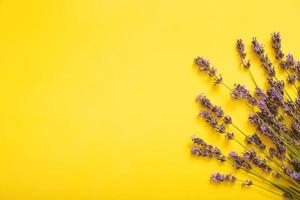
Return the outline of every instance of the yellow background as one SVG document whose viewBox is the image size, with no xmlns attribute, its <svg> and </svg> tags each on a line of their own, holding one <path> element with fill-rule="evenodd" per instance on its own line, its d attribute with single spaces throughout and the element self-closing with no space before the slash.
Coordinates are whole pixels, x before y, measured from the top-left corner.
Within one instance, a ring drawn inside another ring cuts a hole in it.
<svg viewBox="0 0 300 200">
<path fill-rule="evenodd" d="M 210 0 L 177 1 L 161 0 L 142 1 L 138 0 L 117 1 L 101 0 L 51 0 L 47 1 L 31 0 L 24 1 L 0 0 L 0 85 L 1 89 L 0 108 L 0 199 L 5 200 L 135 200 L 142 199 L 147 200 L 252 199 L 270 199 L 274 197 L 256 188 L 241 188 L 239 184 L 217 186 L 209 182 L 210 174 L 217 171 L 232 171 L 230 167 L 223 166 L 214 161 L 193 158 L 190 154 L 190 138 L 192 134 L 198 134 L 209 142 L 219 145 L 227 152 L 239 147 L 232 143 L 227 143 L 197 118 L 198 107 L 193 100 L 202 90 L 216 103 L 223 105 L 226 112 L 231 114 L 241 127 L 248 130 L 246 115 L 249 111 L 240 103 L 232 103 L 225 89 L 212 87 L 210 81 L 198 72 L 193 63 L 193 57 L 200 55 L 210 58 L 213 64 L 217 65 L 228 84 L 243 82 L 249 87 L 253 87 L 248 74 L 241 69 L 235 47 L 235 40 L 241 36 L 247 43 L 247 51 L 252 37 L 256 36 L 269 47 L 270 32 L 279 31 L 283 34 L 283 50 L 292 52 L 300 59 L 300 30 L 298 26 L 300 2 L 296 0 L 241 1 L 235 0 L 222 1 Z M 263 75 L 258 64 L 252 67 L 258 77 Z M 240 178 L 247 177 L 240 173 Z"/>
</svg>

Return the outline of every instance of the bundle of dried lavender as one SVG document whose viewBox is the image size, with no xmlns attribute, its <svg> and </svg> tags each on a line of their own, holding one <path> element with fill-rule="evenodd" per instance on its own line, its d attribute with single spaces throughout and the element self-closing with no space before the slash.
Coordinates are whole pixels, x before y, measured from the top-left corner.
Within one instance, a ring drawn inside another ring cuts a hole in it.
<svg viewBox="0 0 300 200">
<path fill-rule="evenodd" d="M 250 180 L 243 181 L 238 179 L 232 174 L 227 174 L 215 173 L 211 176 L 211 180 L 218 183 L 225 182 L 234 182 L 241 181 L 244 187 L 253 185 L 279 196 L 289 199 L 300 199 L 300 89 L 299 85 L 300 79 L 300 61 L 295 60 L 294 56 L 289 53 L 285 55 L 281 48 L 281 34 L 277 32 L 271 35 L 272 47 L 275 53 L 276 60 L 278 60 L 280 68 L 286 72 L 287 76 L 286 82 L 277 78 L 275 67 L 267 54 L 263 45 L 259 43 L 257 39 L 253 37 L 252 44 L 252 49 L 261 62 L 261 65 L 267 74 L 266 81 L 268 86 L 265 91 L 258 85 L 251 71 L 250 59 L 246 59 L 245 46 L 242 39 L 238 39 L 236 45 L 241 61 L 241 65 L 249 72 L 256 90 L 252 92 L 243 85 L 238 83 L 234 84 L 233 87 L 227 85 L 220 74 L 217 75 L 217 69 L 213 67 L 208 59 L 201 57 L 194 58 L 194 61 L 199 70 L 205 73 L 212 78 L 215 84 L 223 86 L 228 90 L 231 98 L 242 100 L 248 106 L 253 107 L 253 112 L 248 117 L 249 123 L 256 127 L 257 133 L 252 134 L 248 134 L 236 125 L 230 115 L 226 114 L 221 106 L 213 104 L 208 97 L 203 94 L 197 95 L 196 101 L 201 105 L 202 109 L 199 113 L 199 117 L 203 118 L 217 133 L 224 134 L 225 139 L 238 143 L 245 150 L 239 155 L 236 151 L 231 151 L 227 156 L 223 154 L 220 149 L 208 144 L 203 140 L 196 136 L 192 136 L 193 146 L 191 152 L 193 156 L 200 156 L 214 158 L 222 162 L 230 163 L 234 168 L 246 171 L 250 175 L 272 186 L 275 190 L 270 190 L 255 183 Z M 296 89 L 296 93 L 295 97 L 288 93 L 285 87 L 285 83 L 292 85 Z M 264 175 L 271 174 L 282 181 L 278 182 Z M 269 139 L 272 145 L 267 145 L 263 143 L 262 137 Z M 240 141 L 234 136 L 239 133 L 246 140 Z M 228 126 L 232 126 L 235 132 L 228 131 Z"/>
</svg>

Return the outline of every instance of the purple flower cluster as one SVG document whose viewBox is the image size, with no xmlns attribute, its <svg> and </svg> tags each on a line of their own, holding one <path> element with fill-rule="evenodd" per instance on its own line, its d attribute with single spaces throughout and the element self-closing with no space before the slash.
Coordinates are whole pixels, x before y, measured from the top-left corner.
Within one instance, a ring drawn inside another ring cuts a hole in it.
<svg viewBox="0 0 300 200">
<path fill-rule="evenodd" d="M 226 157 L 223 155 L 218 147 L 215 147 L 206 143 L 204 140 L 196 136 L 192 136 L 192 139 L 193 143 L 197 146 L 193 146 L 191 150 L 192 155 L 198 156 L 211 158 L 215 158 L 220 161 L 222 162 L 226 161 Z"/>
<path fill-rule="evenodd" d="M 292 68 L 295 64 L 294 56 L 291 54 L 287 54 L 286 57 L 286 59 L 281 61 L 280 64 L 280 66 L 284 69 L 288 69 Z"/>
<path fill-rule="evenodd" d="M 260 138 L 257 134 L 254 133 L 253 135 L 247 136 L 245 138 L 246 143 L 249 144 L 254 144 L 258 146 L 261 150 L 264 150 L 266 148 L 265 144 L 263 144 L 262 140 Z"/>
<path fill-rule="evenodd" d="M 234 133 L 227 132 L 225 135 L 225 138 L 229 140 L 233 140 L 235 136 L 234 137 Z"/>
<path fill-rule="evenodd" d="M 207 111 L 202 110 L 199 112 L 199 116 L 203 118 L 212 128 L 217 129 L 219 125 L 217 120 L 211 113 Z"/>
<path fill-rule="evenodd" d="M 236 182 L 236 177 L 234 175 L 230 174 L 225 174 L 215 173 L 211 175 L 211 181 L 216 182 L 214 183 L 229 182 Z"/>
<path fill-rule="evenodd" d="M 223 109 L 219 106 L 215 105 L 213 105 L 209 99 L 203 94 L 201 94 L 197 96 L 196 101 L 197 102 L 201 104 L 202 106 L 208 109 L 213 112 L 216 116 L 220 118 L 223 117 L 224 113 Z"/>
<path fill-rule="evenodd" d="M 273 33 L 271 38 L 272 40 L 272 47 L 275 51 L 276 55 L 276 59 L 282 59 L 284 56 L 284 54 L 281 49 L 281 36 L 279 32 L 274 32 L 276 33 Z"/>
<path fill-rule="evenodd" d="M 195 64 L 197 64 L 199 68 L 200 71 L 209 71 L 210 69 L 210 62 L 209 60 L 202 57 L 196 57 L 194 60 Z"/>
<path fill-rule="evenodd" d="M 266 114 L 267 113 L 258 112 L 255 114 L 250 114 L 249 119 L 250 123 L 257 127 L 257 130 L 263 135 L 268 137 L 276 147 L 276 149 L 270 148 L 273 150 L 271 151 L 270 152 L 270 157 L 272 158 L 275 156 L 281 160 L 285 160 L 286 158 L 286 150 L 281 139 L 280 140 L 280 136 L 276 135 L 273 130 L 280 130 L 279 125 L 281 124 L 278 122 L 274 122 L 273 118 L 269 118 Z M 255 136 L 253 141 L 246 137 L 246 141 L 250 143 L 254 143 L 259 146 L 262 150 L 263 146 L 259 141 L 256 136 Z"/>
<path fill-rule="evenodd" d="M 283 171 L 284 173 L 285 174 L 291 177 L 293 180 L 300 181 L 300 172 L 295 171 L 288 167 L 284 167 Z"/>
<path fill-rule="evenodd" d="M 225 117 L 224 115 L 223 122 L 226 124 L 231 124 L 232 122 L 232 118 L 230 116 L 226 115 Z M 300 97 L 299 99 L 299 105 L 300 103 Z"/>
<path fill-rule="evenodd" d="M 254 97 L 250 94 L 249 90 L 246 89 L 246 87 L 240 84 L 235 84 L 233 89 L 230 94 L 232 98 L 237 99 L 243 99 L 248 101 L 251 105 L 255 105 L 256 103 L 256 101 Z"/>
<path fill-rule="evenodd" d="M 201 57 L 197 57 L 194 59 L 194 63 L 198 66 L 199 70 L 206 73 L 211 77 L 213 77 L 215 85 L 216 84 L 221 84 L 223 79 L 221 75 L 222 74 L 218 74 L 217 76 L 217 68 L 213 66 L 210 65 L 210 61 L 208 59 Z"/>
<path fill-rule="evenodd" d="M 252 48 L 253 50 L 259 58 L 261 62 L 263 67 L 267 73 L 269 75 L 267 76 L 274 77 L 275 75 L 275 70 L 269 58 L 265 53 L 264 47 L 260 44 L 258 42 L 256 38 L 253 38 L 252 43 Z"/>
<path fill-rule="evenodd" d="M 241 63 L 244 67 L 245 68 L 249 68 L 251 64 L 250 65 L 250 60 L 246 61 L 245 58 L 246 58 L 245 47 L 243 42 L 242 39 L 238 39 L 237 42 L 236 46 L 239 54 L 241 58 Z"/>
<path fill-rule="evenodd" d="M 257 153 L 253 150 L 249 151 L 245 151 L 244 154 L 244 158 L 245 158 L 256 166 L 261 169 L 265 172 L 270 173 L 272 171 L 271 167 L 270 167 L 266 164 L 266 160 L 261 158 L 257 156 Z"/>
<path fill-rule="evenodd" d="M 234 161 L 234 167 L 237 169 L 243 168 L 247 170 L 250 170 L 252 167 L 251 166 L 246 160 L 239 156 L 238 155 L 236 152 L 233 151 L 229 153 L 229 157 Z"/>
</svg>

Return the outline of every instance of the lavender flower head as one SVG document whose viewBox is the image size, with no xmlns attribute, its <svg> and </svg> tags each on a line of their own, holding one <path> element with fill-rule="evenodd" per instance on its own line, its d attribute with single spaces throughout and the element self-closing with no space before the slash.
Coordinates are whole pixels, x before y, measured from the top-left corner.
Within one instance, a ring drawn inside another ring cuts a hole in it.
<svg viewBox="0 0 300 200">
<path fill-rule="evenodd" d="M 274 77 L 275 75 L 275 70 L 269 58 L 265 53 L 264 47 L 260 44 L 258 42 L 256 38 L 253 38 L 252 43 L 252 48 L 255 53 L 259 58 L 261 62 L 263 67 L 267 73 L 269 75 L 267 76 Z"/>
<path fill-rule="evenodd" d="M 253 143 L 262 150 L 264 150 L 266 147 L 265 143 L 264 145 L 263 143 L 259 136 L 258 135 L 254 133 L 254 134 L 250 136 L 246 136 L 245 139 L 246 143 L 249 144 L 253 144 Z"/>
<path fill-rule="evenodd" d="M 255 99 L 245 87 L 246 86 L 244 86 L 240 84 L 235 84 L 233 89 L 230 94 L 232 98 L 237 99 L 244 99 L 248 101 L 251 105 L 255 105 L 256 104 L 256 100 Z"/>
<path fill-rule="evenodd" d="M 208 109 L 213 112 L 216 116 L 220 118 L 223 117 L 224 113 L 223 109 L 222 108 L 222 107 L 215 105 L 213 105 L 209 99 L 203 94 L 201 94 L 197 96 L 196 101 L 197 102 L 199 103 L 204 107 Z"/>
<path fill-rule="evenodd" d="M 253 38 L 252 43 L 252 48 L 256 54 L 260 56 L 261 57 L 265 56 L 264 55 L 264 47 L 260 44 L 258 42 L 256 38 Z"/>
<path fill-rule="evenodd" d="M 195 64 L 197 64 L 200 70 L 203 71 L 209 71 L 210 69 L 210 62 L 209 60 L 202 57 L 196 57 L 194 60 Z"/>
<path fill-rule="evenodd" d="M 294 66 L 295 65 L 295 61 L 293 55 L 291 54 L 287 54 L 286 56 L 286 60 L 284 60 L 280 62 L 280 66 L 284 69 L 288 69 Z"/>
<path fill-rule="evenodd" d="M 211 175 L 211 180 L 214 182 L 219 183 L 225 181 L 225 176 L 219 173 L 215 173 Z"/>
<path fill-rule="evenodd" d="M 236 152 L 233 151 L 229 153 L 229 157 L 234 161 L 234 167 L 238 169 L 241 168 L 243 168 L 249 170 L 252 168 L 251 165 L 242 158 L 239 156 L 238 155 Z"/>
<path fill-rule="evenodd" d="M 211 175 L 211 181 L 216 182 L 214 183 L 229 182 L 236 182 L 236 177 L 234 175 L 230 174 L 225 174 L 215 173 Z"/>
<path fill-rule="evenodd" d="M 281 59 L 285 56 L 284 55 L 281 49 L 281 36 L 279 32 L 274 32 L 272 35 L 271 40 L 272 38 L 272 47 L 274 50 L 276 54 L 276 59 Z"/>
<path fill-rule="evenodd" d="M 199 112 L 199 116 L 203 118 L 212 128 L 217 128 L 218 124 L 218 122 L 217 121 L 211 113 L 207 111 L 202 110 Z"/>
<path fill-rule="evenodd" d="M 241 58 L 241 63 L 245 68 L 249 68 L 251 64 L 250 65 L 250 60 L 246 61 L 245 60 L 246 56 L 244 43 L 243 43 L 242 39 L 238 39 L 237 42 L 237 46 L 236 44 L 237 50 Z"/>
<path fill-rule="evenodd" d="M 192 140 L 195 146 L 192 147 L 191 152 L 192 155 L 197 156 L 212 158 L 215 158 L 221 162 L 222 162 L 226 161 L 226 157 L 222 154 L 221 150 L 217 147 L 215 147 L 204 142 L 204 140 L 196 136 L 192 136 Z"/>
</svg>

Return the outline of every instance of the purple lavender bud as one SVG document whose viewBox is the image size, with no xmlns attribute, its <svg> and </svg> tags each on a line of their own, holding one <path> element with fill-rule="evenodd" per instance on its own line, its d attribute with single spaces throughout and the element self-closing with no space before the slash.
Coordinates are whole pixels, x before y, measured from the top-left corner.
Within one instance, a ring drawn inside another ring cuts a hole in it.
<svg viewBox="0 0 300 200">
<path fill-rule="evenodd" d="M 216 116 L 221 117 L 223 117 L 224 113 L 223 109 L 219 106 L 214 106 L 213 105 L 212 112 L 216 114 Z"/>
<path fill-rule="evenodd" d="M 266 94 L 262 91 L 263 90 L 257 87 L 255 89 L 255 96 L 259 98 L 260 100 L 265 101 L 266 101 L 267 97 Z"/>
<path fill-rule="evenodd" d="M 237 153 L 233 151 L 232 151 L 228 154 L 230 155 L 228 156 L 233 158 L 237 156 Z"/>
<path fill-rule="evenodd" d="M 300 172 L 294 172 L 290 174 L 291 178 L 292 178 L 297 181 L 299 181 L 300 179 Z"/>
<path fill-rule="evenodd" d="M 294 66 L 295 65 L 295 61 L 293 55 L 291 54 L 287 54 L 286 56 L 286 60 L 284 60 L 280 62 L 280 66 L 284 69 L 288 69 Z"/>
<path fill-rule="evenodd" d="M 259 119 L 257 115 L 255 114 L 250 114 L 248 117 L 249 120 L 251 124 L 255 125 L 259 125 L 260 123 L 259 124 Z"/>
<path fill-rule="evenodd" d="M 219 173 L 214 173 L 213 175 L 212 173 L 211 180 L 214 182 L 219 183 L 224 181 L 225 180 L 225 176 Z"/>
<path fill-rule="evenodd" d="M 289 175 L 290 175 L 294 172 L 288 167 L 284 167 L 283 170 L 284 174 Z"/>
<path fill-rule="evenodd" d="M 226 129 L 224 125 L 222 124 L 221 124 L 216 127 L 216 131 L 220 133 L 225 133 Z"/>
<path fill-rule="evenodd" d="M 292 74 L 288 76 L 287 81 L 289 84 L 294 84 L 296 81 L 296 77 L 297 79 L 296 75 Z"/>
<path fill-rule="evenodd" d="M 250 144 L 254 143 L 253 142 L 250 136 L 246 136 L 245 138 L 245 142 L 250 145 Z"/>
<path fill-rule="evenodd" d="M 225 138 L 229 140 L 233 140 L 234 138 L 234 133 L 228 133 L 230 132 L 226 133 Z"/>
<path fill-rule="evenodd" d="M 244 153 L 244 157 L 249 160 L 253 160 L 256 156 L 257 154 L 253 149 L 250 151 L 245 151 Z"/>
<path fill-rule="evenodd" d="M 218 147 L 214 147 L 212 151 L 214 155 L 218 156 L 219 154 L 220 156 L 221 152 L 219 148 Z"/>
<path fill-rule="evenodd" d="M 244 152 L 244 158 L 248 159 L 249 160 L 253 159 L 252 158 L 250 153 L 248 152 Z"/>
<path fill-rule="evenodd" d="M 232 122 L 232 118 L 229 116 L 224 116 L 223 120 L 225 124 L 231 124 Z M 299 104 L 300 102 L 300 97 L 299 99 Z"/>
<path fill-rule="evenodd" d="M 198 147 L 192 147 L 191 151 L 192 155 L 199 156 L 200 155 L 200 151 Z"/>
<path fill-rule="evenodd" d="M 212 66 L 209 70 L 209 76 L 214 77 L 216 76 L 217 68 L 213 67 Z"/>
<path fill-rule="evenodd" d="M 223 79 L 220 73 L 219 75 L 214 77 L 214 83 L 217 84 L 221 84 Z"/>
</svg>

